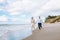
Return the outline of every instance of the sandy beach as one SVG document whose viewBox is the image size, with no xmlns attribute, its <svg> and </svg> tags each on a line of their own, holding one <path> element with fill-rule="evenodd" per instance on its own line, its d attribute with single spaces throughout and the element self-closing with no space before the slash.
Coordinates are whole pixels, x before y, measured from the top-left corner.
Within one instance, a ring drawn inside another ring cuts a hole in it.
<svg viewBox="0 0 60 40">
<path fill-rule="evenodd" d="M 49 24 L 44 24 L 41 30 L 38 29 L 38 28 L 31 33 L 33 34 L 28 37 L 23 39 L 24 40 L 60 40 L 60 23 L 51 23 L 53 24 L 47 23 Z"/>
</svg>

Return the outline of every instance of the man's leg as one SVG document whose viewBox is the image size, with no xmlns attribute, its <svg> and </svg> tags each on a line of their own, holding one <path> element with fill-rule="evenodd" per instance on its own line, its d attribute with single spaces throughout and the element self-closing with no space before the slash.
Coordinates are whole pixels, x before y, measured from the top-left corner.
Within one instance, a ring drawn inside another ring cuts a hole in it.
<svg viewBox="0 0 60 40">
<path fill-rule="evenodd" d="M 40 23 L 40 27 L 42 28 L 42 23 Z"/>
<path fill-rule="evenodd" d="M 40 23 L 38 23 L 38 26 L 40 30 Z"/>
</svg>

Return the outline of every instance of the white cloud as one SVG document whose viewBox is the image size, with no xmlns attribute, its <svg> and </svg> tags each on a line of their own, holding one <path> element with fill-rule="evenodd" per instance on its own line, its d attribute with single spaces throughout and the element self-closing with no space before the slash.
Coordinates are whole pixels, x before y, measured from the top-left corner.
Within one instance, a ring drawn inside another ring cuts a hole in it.
<svg viewBox="0 0 60 40">
<path fill-rule="evenodd" d="M 46 13 L 52 10 L 55 10 L 60 9 L 60 0 L 48 0 L 43 6 L 39 6 L 34 10 L 32 11 L 32 15 L 35 16 L 44 15 L 44 14 L 48 15 L 50 13 Z M 56 13 L 58 16 L 60 13 Z M 50 14 L 52 15 L 51 12 Z M 55 15 L 54 12 L 53 14 Z M 37 10 L 36 11 L 36 9 L 37 9 Z"/>
<path fill-rule="evenodd" d="M 10 15 L 13 15 L 11 16 L 16 15 L 14 16 L 19 15 L 24 11 L 26 11 L 31 12 L 32 16 L 38 16 L 38 15 L 43 13 L 44 12 L 48 10 L 57 9 L 59 9 L 60 7 L 60 1 L 58 0 L 12 0 L 14 1 L 10 0 L 7 0 L 8 4 L 6 8 L 6 10 L 10 12 Z M 2 1 L 3 0 L 1 0 L 1 1 Z"/>
<path fill-rule="evenodd" d="M 10 15 L 15 16 L 21 14 L 18 12 L 10 12 Z"/>
<path fill-rule="evenodd" d="M 41 13 L 45 11 L 42 10 L 37 10 L 34 12 L 32 12 L 32 16 L 35 17 L 39 16 L 41 14 L 43 14 Z"/>
<path fill-rule="evenodd" d="M 27 16 L 25 15 L 20 16 L 23 18 Z"/>
<path fill-rule="evenodd" d="M 8 5 L 6 6 L 6 8 L 5 8 L 7 11 L 10 12 L 10 14 L 11 16 L 21 15 L 23 13 L 23 11 L 30 12 L 32 14 L 32 16 L 38 16 L 43 13 L 43 14 L 46 14 L 44 12 L 50 11 L 48 10 L 59 9 L 60 8 L 60 0 L 14 0 L 13 2 L 12 0 L 7 0 L 8 3 Z M 12 21 L 16 21 L 19 20 L 19 18 L 16 19 L 16 18 L 13 18 Z M 2 0 L 0 0 L 1 2 L 4 2 Z M 25 15 L 22 16 L 22 17 L 25 17 Z M 24 19 L 22 19 L 23 21 Z M 21 18 L 20 19 L 21 19 Z"/>
<path fill-rule="evenodd" d="M 8 21 L 8 18 L 4 15 L 2 16 L 0 16 L 0 21 Z"/>
<path fill-rule="evenodd" d="M 1 7 L 0 10 L 3 10 Z"/>
<path fill-rule="evenodd" d="M 6 8 L 7 8 L 7 10 L 10 12 L 10 14 L 16 15 L 15 14 L 18 14 L 18 15 L 22 13 L 22 11 L 28 11 L 32 13 L 32 16 L 36 12 L 36 14 L 39 14 L 40 12 L 39 10 L 40 10 L 40 6 L 43 5 L 47 0 L 16 0 L 16 1 L 11 3 L 11 1 L 10 0 L 6 2 L 9 2 L 9 5 Z M 19 14 L 17 13 L 19 11 L 20 13 Z M 17 12 L 15 13 L 15 12 Z M 38 11 L 37 11 L 38 10 Z M 39 12 L 38 11 L 39 11 Z M 37 12 L 38 12 L 38 13 Z"/>
<path fill-rule="evenodd" d="M 19 12 L 20 10 L 20 13 L 23 8 L 21 7 L 23 7 L 21 1 L 15 1 L 17 2 L 9 3 L 8 7 L 7 5 L 7 10 L 11 13 L 9 14 L 14 15 L 18 14 L 19 15 L 18 11 Z"/>
<path fill-rule="evenodd" d="M 14 22 L 20 20 L 17 18 L 11 18 L 10 20 Z"/>
<path fill-rule="evenodd" d="M 0 0 L 0 4 L 1 3 L 5 0 Z"/>
<path fill-rule="evenodd" d="M 60 9 L 60 0 L 51 0 L 41 8 L 44 10 L 49 10 Z"/>
</svg>

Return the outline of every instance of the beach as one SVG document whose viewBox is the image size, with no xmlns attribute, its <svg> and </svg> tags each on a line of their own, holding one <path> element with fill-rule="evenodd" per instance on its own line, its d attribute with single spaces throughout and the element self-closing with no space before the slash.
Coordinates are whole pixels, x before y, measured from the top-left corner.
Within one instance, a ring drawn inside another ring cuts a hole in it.
<svg viewBox="0 0 60 40">
<path fill-rule="evenodd" d="M 44 24 L 43 25 L 43 26 L 41 30 L 38 29 L 38 28 L 33 31 L 32 30 L 32 35 L 28 36 L 29 37 L 22 39 L 25 40 L 60 40 L 60 23 L 46 23 Z"/>
<path fill-rule="evenodd" d="M 37 24 L 36 27 L 35 25 L 36 29 L 32 31 L 31 29 L 31 25 L 30 24 L 28 25 L 15 24 L 14 25 L 12 24 L 13 25 L 8 24 L 10 25 L 3 24 L 5 25 L 0 25 L 0 40 L 60 40 L 60 23 L 43 23 L 42 29 L 40 31 L 37 27 Z"/>
</svg>

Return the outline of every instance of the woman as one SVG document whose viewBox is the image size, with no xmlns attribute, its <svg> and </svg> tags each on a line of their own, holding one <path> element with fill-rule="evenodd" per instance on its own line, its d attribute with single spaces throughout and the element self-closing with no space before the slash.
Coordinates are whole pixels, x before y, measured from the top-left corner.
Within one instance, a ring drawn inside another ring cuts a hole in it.
<svg viewBox="0 0 60 40">
<path fill-rule="evenodd" d="M 32 16 L 31 18 L 32 30 L 36 29 L 35 28 L 35 20 Z"/>
</svg>

